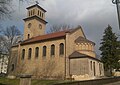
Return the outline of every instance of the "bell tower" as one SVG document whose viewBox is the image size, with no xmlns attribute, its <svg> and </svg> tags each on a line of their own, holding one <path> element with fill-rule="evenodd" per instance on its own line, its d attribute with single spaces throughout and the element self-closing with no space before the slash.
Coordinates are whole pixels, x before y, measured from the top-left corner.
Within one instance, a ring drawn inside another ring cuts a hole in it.
<svg viewBox="0 0 120 85">
<path fill-rule="evenodd" d="M 41 35 L 44 35 L 45 34 L 45 30 L 47 22 L 45 20 L 45 14 L 46 10 L 45 10 L 37 4 L 33 5 L 27 8 L 27 18 L 23 19 L 25 23 L 24 28 L 24 40 L 26 40 L 33 37 Z"/>
</svg>

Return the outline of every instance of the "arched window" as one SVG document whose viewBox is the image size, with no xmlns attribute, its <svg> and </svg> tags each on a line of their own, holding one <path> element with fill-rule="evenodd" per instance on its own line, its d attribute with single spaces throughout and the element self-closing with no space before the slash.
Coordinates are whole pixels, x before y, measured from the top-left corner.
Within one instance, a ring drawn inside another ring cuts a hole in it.
<svg viewBox="0 0 120 85">
<path fill-rule="evenodd" d="M 32 14 L 32 9 L 31 12 L 31 17 L 33 13 Z"/>
<path fill-rule="evenodd" d="M 101 76 L 101 64 L 99 62 L 99 70 Z"/>
<path fill-rule="evenodd" d="M 90 66 L 92 71 L 92 61 L 90 61 Z"/>
<path fill-rule="evenodd" d="M 29 17 L 30 15 L 30 10 L 29 12 Z"/>
<path fill-rule="evenodd" d="M 35 58 L 38 58 L 39 54 L 39 48 L 37 46 L 35 49 Z"/>
<path fill-rule="evenodd" d="M 62 42 L 59 47 L 59 51 L 60 55 L 63 55 L 64 53 L 64 44 Z"/>
<path fill-rule="evenodd" d="M 30 34 L 28 34 L 28 40 L 30 38 Z"/>
<path fill-rule="evenodd" d="M 29 48 L 28 55 L 28 59 L 31 59 L 32 50 L 33 49 Z"/>
<path fill-rule="evenodd" d="M 94 76 L 96 76 L 96 71 L 95 62 L 93 62 L 93 66 L 94 72 Z"/>
<path fill-rule="evenodd" d="M 43 12 L 42 14 L 42 19 L 43 17 Z"/>
<path fill-rule="evenodd" d="M 40 12 L 40 18 L 41 16 L 41 10 Z"/>
<path fill-rule="evenodd" d="M 33 16 L 35 13 L 35 9 L 33 9 Z"/>
<path fill-rule="evenodd" d="M 45 46 L 43 46 L 43 56 L 46 56 L 46 51 L 47 47 Z"/>
<path fill-rule="evenodd" d="M 51 45 L 51 56 L 55 55 L 55 45 Z"/>
<path fill-rule="evenodd" d="M 39 9 L 38 11 L 38 16 L 39 14 Z"/>
<path fill-rule="evenodd" d="M 25 49 L 23 49 L 22 52 L 22 60 L 24 60 L 25 56 Z"/>
</svg>

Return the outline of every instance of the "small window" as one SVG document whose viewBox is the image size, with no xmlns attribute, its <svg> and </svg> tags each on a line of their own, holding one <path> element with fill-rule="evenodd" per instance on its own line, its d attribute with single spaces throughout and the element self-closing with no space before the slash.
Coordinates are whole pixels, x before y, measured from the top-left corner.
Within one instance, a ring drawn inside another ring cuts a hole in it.
<svg viewBox="0 0 120 85">
<path fill-rule="evenodd" d="M 46 51 L 47 47 L 45 46 L 43 46 L 43 57 L 46 56 Z"/>
<path fill-rule="evenodd" d="M 42 25 L 40 23 L 39 25 L 39 29 L 42 29 Z"/>
<path fill-rule="evenodd" d="M 42 19 L 43 17 L 43 12 L 42 14 Z"/>
<path fill-rule="evenodd" d="M 31 17 L 33 13 L 32 14 L 32 9 L 31 12 Z"/>
<path fill-rule="evenodd" d="M 40 12 L 40 18 L 41 16 L 41 10 Z"/>
<path fill-rule="evenodd" d="M 28 34 L 28 40 L 30 38 L 30 34 Z"/>
<path fill-rule="evenodd" d="M 32 50 L 33 49 L 29 48 L 28 55 L 28 59 L 31 59 Z"/>
<path fill-rule="evenodd" d="M 51 45 L 51 56 L 55 55 L 55 45 Z"/>
<path fill-rule="evenodd" d="M 35 52 L 35 58 L 38 58 L 39 54 L 39 49 L 40 48 L 36 47 Z"/>
<path fill-rule="evenodd" d="M 93 62 L 93 66 L 94 72 L 94 76 L 96 76 L 96 71 L 95 62 Z"/>
<path fill-rule="evenodd" d="M 99 70 L 101 76 L 101 67 L 102 67 L 100 63 L 99 66 Z"/>
<path fill-rule="evenodd" d="M 35 13 L 35 9 L 33 9 L 33 16 Z"/>
<path fill-rule="evenodd" d="M 11 71 L 14 71 L 14 67 L 15 69 L 14 65 L 15 64 L 12 64 Z"/>
<path fill-rule="evenodd" d="M 29 17 L 30 15 L 30 10 L 29 12 Z"/>
<path fill-rule="evenodd" d="M 30 22 L 28 25 L 28 28 L 31 28 L 32 24 Z"/>
<path fill-rule="evenodd" d="M 92 61 L 90 61 L 90 66 L 92 71 Z"/>
<path fill-rule="evenodd" d="M 38 11 L 38 16 L 39 14 L 39 9 Z"/>
<path fill-rule="evenodd" d="M 25 56 L 25 49 L 23 49 L 22 52 L 22 60 L 24 60 Z"/>
<path fill-rule="evenodd" d="M 60 56 L 61 55 L 65 54 L 64 53 L 64 44 L 62 42 L 59 47 Z"/>
</svg>

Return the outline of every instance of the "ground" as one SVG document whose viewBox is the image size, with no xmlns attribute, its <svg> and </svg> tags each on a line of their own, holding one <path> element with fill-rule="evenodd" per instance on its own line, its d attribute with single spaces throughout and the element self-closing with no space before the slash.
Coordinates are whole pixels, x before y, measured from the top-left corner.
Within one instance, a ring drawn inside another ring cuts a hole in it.
<svg viewBox="0 0 120 85">
<path fill-rule="evenodd" d="M 10 79 L 4 78 L 0 78 L 0 85 L 19 85 L 19 79 Z"/>
<path fill-rule="evenodd" d="M 52 85 L 56 83 L 68 82 L 69 81 L 57 80 L 32 80 L 32 85 Z M 19 81 L 20 83 L 19 79 L 12 79 L 4 78 L 0 78 L 0 85 L 19 85 Z M 120 81 L 117 82 L 106 84 L 103 85 L 120 85 Z"/>
<path fill-rule="evenodd" d="M 103 85 L 120 85 L 120 81 L 117 82 L 106 84 Z"/>
<path fill-rule="evenodd" d="M 59 80 L 32 80 L 32 85 L 52 85 L 53 84 L 62 82 L 66 82 L 67 81 Z M 12 79 L 4 78 L 0 78 L 0 85 L 19 85 L 19 79 Z"/>
</svg>

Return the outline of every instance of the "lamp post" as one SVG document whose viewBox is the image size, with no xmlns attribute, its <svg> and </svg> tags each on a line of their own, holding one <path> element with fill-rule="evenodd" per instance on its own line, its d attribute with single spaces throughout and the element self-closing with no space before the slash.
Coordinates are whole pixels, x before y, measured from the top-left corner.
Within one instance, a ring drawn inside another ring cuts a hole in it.
<svg viewBox="0 0 120 85">
<path fill-rule="evenodd" d="M 118 18 L 119 28 L 120 30 L 120 9 L 119 11 L 120 7 L 119 9 L 120 0 L 112 0 L 112 3 L 115 4 L 116 4 L 117 12 Z"/>
</svg>

